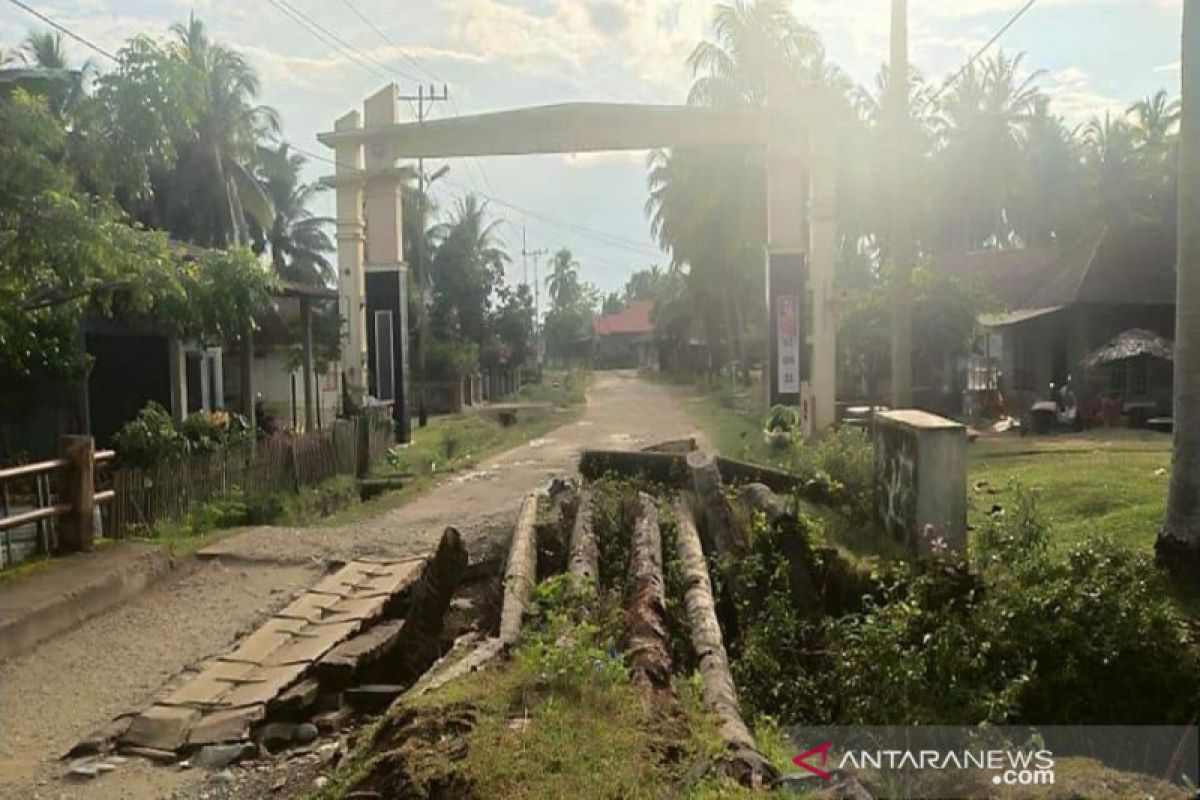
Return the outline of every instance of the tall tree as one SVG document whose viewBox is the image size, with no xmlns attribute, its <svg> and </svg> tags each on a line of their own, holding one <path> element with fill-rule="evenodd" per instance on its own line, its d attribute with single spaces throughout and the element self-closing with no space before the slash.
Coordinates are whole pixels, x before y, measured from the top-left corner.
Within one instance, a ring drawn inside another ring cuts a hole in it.
<svg viewBox="0 0 1200 800">
<path fill-rule="evenodd" d="M 274 213 L 271 226 L 264 228 L 256 224 L 252 225 L 255 250 L 260 253 L 269 251 L 277 275 L 285 279 L 310 285 L 329 285 L 336 279 L 336 273 L 327 255 L 334 251 L 334 244 L 327 231 L 333 219 L 314 216 L 308 207 L 322 188 L 319 184 L 305 184 L 299 178 L 306 158 L 291 151 L 286 143 L 275 148 L 260 147 L 258 178 L 269 200 Z"/>
<path fill-rule="evenodd" d="M 68 62 L 61 34 L 49 32 L 35 32 L 28 34 L 22 45 L 22 52 L 26 60 L 33 65 L 43 69 L 68 69 Z"/>
<path fill-rule="evenodd" d="M 579 278 L 579 263 L 568 248 L 560 248 L 551 259 L 549 274 L 545 280 L 552 302 L 555 306 L 567 306 L 575 303 L 582 289 Z"/>
<path fill-rule="evenodd" d="M 1165 524 L 1158 542 L 1159 552 L 1184 551 L 1194 557 L 1200 553 L 1200 0 L 1185 0 L 1183 10 L 1182 55 L 1182 98 L 1178 192 L 1178 242 L 1174 385 L 1174 432 L 1172 470 Z"/>
<path fill-rule="evenodd" d="M 434 287 L 434 321 L 443 340 L 454 341 L 464 340 L 476 343 L 484 341 L 492 296 L 502 282 L 504 266 L 511 260 L 498 241 L 499 220 L 489 220 L 488 205 L 470 193 L 459 200 L 450 220 L 437 226 L 434 233 L 436 248 L 432 261 L 432 276 Z"/>
<path fill-rule="evenodd" d="M 189 233 L 201 244 L 219 246 L 248 243 L 247 216 L 252 216 L 259 225 L 270 227 L 273 217 L 269 199 L 252 173 L 260 141 L 279 132 L 279 120 L 275 110 L 254 103 L 260 91 L 259 77 L 241 53 L 210 41 L 205 25 L 193 15 L 188 23 L 172 26 L 173 39 L 167 50 L 180 67 L 181 86 L 193 114 L 189 140 L 177 146 L 180 157 L 176 172 L 174 222 L 187 229 L 191 220 L 199 225 Z"/>
</svg>

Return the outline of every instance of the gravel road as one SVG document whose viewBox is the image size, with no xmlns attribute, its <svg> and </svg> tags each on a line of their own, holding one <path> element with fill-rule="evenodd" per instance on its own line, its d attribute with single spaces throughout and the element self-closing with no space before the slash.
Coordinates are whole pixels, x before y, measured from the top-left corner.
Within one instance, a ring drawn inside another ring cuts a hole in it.
<svg viewBox="0 0 1200 800">
<path fill-rule="evenodd" d="M 485 462 L 470 472 L 455 475 L 401 508 L 342 527 L 302 528 L 253 528 L 222 541 L 219 561 L 191 562 L 129 604 L 95 618 L 23 656 L 0 665 L 0 798 L 86 798 L 93 800 L 200 795 L 203 774 L 153 766 L 135 759 L 85 784 L 63 780 L 65 765 L 57 758 L 83 736 L 119 714 L 142 707 L 172 678 L 204 658 L 220 653 L 317 579 L 330 562 L 368 554 L 407 555 L 431 550 L 446 525 L 458 526 L 472 550 L 493 542 L 513 523 L 521 495 L 556 476 L 574 472 L 579 451 L 586 447 L 632 447 L 693 434 L 702 440 L 675 394 L 664 387 L 640 380 L 632 373 L 595 373 L 583 418 Z"/>
</svg>

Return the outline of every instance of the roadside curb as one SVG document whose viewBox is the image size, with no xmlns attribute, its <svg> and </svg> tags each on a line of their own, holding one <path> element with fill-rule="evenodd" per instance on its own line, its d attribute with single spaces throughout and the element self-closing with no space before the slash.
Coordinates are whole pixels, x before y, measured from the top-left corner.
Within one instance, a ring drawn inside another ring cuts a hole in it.
<svg viewBox="0 0 1200 800">
<path fill-rule="evenodd" d="M 171 572 L 176 564 L 163 548 L 153 545 L 129 543 L 90 553 L 68 556 L 48 572 L 30 577 L 0 592 L 0 663 L 30 650 L 39 644 L 73 628 L 89 619 L 126 602 Z"/>
</svg>

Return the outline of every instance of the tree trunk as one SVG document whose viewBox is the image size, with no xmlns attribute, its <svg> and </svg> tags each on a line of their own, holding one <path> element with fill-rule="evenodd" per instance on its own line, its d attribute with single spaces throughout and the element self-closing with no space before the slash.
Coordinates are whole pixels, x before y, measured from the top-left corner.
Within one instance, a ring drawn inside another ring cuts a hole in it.
<svg viewBox="0 0 1200 800">
<path fill-rule="evenodd" d="M 685 587 L 684 601 L 689 623 L 692 643 L 698 659 L 704 704 L 717 717 L 720 737 L 731 754 L 727 764 L 729 773 L 741 783 L 755 788 L 774 781 L 778 774 L 758 749 L 752 734 L 742 718 L 735 684 L 732 677 L 720 627 L 717 618 L 709 573 L 694 519 L 686 501 L 680 497 L 674 502 L 677 525 L 677 552 L 683 568 Z"/>
<path fill-rule="evenodd" d="M 692 480 L 692 487 L 699 499 L 703 513 L 705 531 L 716 553 L 721 556 L 732 554 L 736 556 L 742 555 L 747 547 L 747 536 L 735 517 L 724 493 L 724 487 L 720 472 L 712 455 L 698 451 L 687 455 L 686 461 Z"/>
<path fill-rule="evenodd" d="M 633 579 L 633 587 L 626 609 L 626 653 L 634 685 L 652 689 L 661 689 L 670 686 L 671 661 L 667 638 L 667 630 L 661 537 L 657 510 L 653 498 L 639 491 L 634 508 L 634 527 L 631 546 L 630 569 Z"/>
<path fill-rule="evenodd" d="M 499 639 L 507 645 L 515 643 L 520 634 L 523 618 L 529 607 L 536 581 L 537 550 L 535 529 L 539 494 L 531 491 L 523 500 L 514 533 L 505 575 L 505 592 L 502 605 Z"/>
<path fill-rule="evenodd" d="M 1174 378 L 1174 434 L 1172 471 L 1166 520 L 1158 545 L 1160 551 L 1187 551 L 1194 555 L 1200 552 L 1200 0 L 1185 0 L 1183 12 L 1182 57 L 1182 105 L 1179 147 L 1177 285 Z"/>
<path fill-rule="evenodd" d="M 571 537 L 569 560 L 569 572 L 576 580 L 595 583 L 599 576 L 599 552 L 593 525 L 593 493 L 585 489 L 580 495 Z"/>
</svg>

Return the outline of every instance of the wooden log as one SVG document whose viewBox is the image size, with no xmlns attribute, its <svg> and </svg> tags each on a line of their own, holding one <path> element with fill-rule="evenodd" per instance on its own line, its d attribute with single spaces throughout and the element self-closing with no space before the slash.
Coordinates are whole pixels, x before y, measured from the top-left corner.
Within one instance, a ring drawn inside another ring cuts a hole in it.
<svg viewBox="0 0 1200 800">
<path fill-rule="evenodd" d="M 586 479 L 596 479 L 608 474 L 612 474 L 624 477 L 639 477 L 652 481 L 674 486 L 682 485 L 688 476 L 683 454 L 612 450 L 584 450 L 581 455 L 579 465 L 580 472 Z"/>
<path fill-rule="evenodd" d="M 641 452 L 650 453 L 686 454 L 698 449 L 695 437 L 688 437 L 683 439 L 669 440 L 642 448 Z"/>
<path fill-rule="evenodd" d="M 599 551 L 593 524 L 593 495 L 588 489 L 581 492 L 572 531 L 569 560 L 570 574 L 577 580 L 594 584 L 599 578 Z"/>
<path fill-rule="evenodd" d="M 657 508 L 652 497 L 639 491 L 634 506 L 634 526 L 631 545 L 630 570 L 633 580 L 633 587 L 626 608 L 626 653 L 631 672 L 632 682 L 636 685 L 653 689 L 669 687 L 671 674 L 671 661 L 668 643 L 662 549 Z"/>
<path fill-rule="evenodd" d="M 745 785 L 757 787 L 773 782 L 779 775 L 758 749 L 752 734 L 742 718 L 736 687 L 729 668 L 729 663 L 716 613 L 710 578 L 703 550 L 692 512 L 682 497 L 675 500 L 675 514 L 677 522 L 676 549 L 683 568 L 685 587 L 684 601 L 690 628 L 692 644 L 699 660 L 704 704 L 717 716 L 719 735 L 731 754 L 727 766 L 732 776 Z"/>
<path fill-rule="evenodd" d="M 722 556 L 731 554 L 737 556 L 744 554 L 747 548 L 748 537 L 733 513 L 724 492 L 724 484 L 715 460 L 711 455 L 699 451 L 687 455 L 686 462 L 691 475 L 692 488 L 698 497 L 703 514 L 705 530 L 711 544 L 717 554 Z"/>
<path fill-rule="evenodd" d="M 519 637 L 524 614 L 528 611 L 536 581 L 536 570 L 537 554 L 535 530 L 539 492 L 530 492 L 522 502 L 510 550 L 505 576 L 505 592 L 502 604 L 499 638 L 507 645 L 514 643 Z"/>
</svg>

